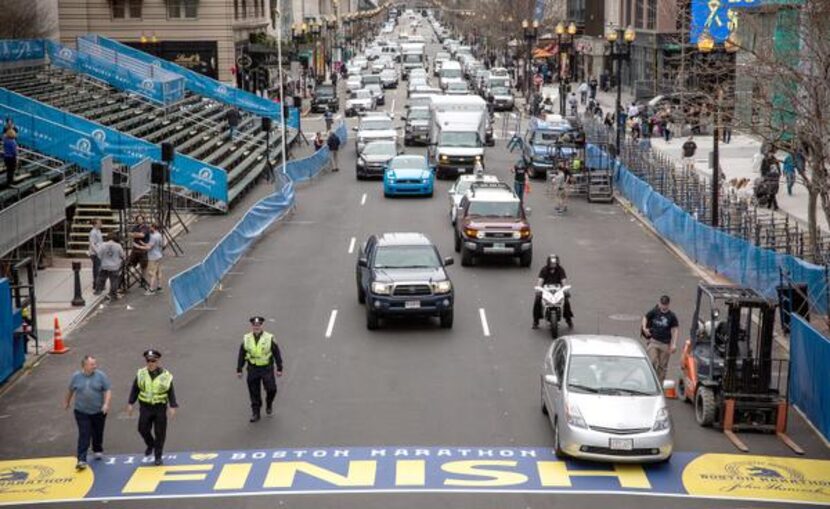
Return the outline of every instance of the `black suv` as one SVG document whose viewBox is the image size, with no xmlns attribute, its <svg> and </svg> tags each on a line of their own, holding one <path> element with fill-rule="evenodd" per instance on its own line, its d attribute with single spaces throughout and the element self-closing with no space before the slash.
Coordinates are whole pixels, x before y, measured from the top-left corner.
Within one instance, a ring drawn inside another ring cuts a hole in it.
<svg viewBox="0 0 830 509">
<path fill-rule="evenodd" d="M 315 89 L 313 98 L 311 104 L 311 112 L 321 112 L 330 111 L 335 112 L 339 110 L 339 99 L 338 99 L 336 87 L 329 85 L 318 85 Z"/>
<path fill-rule="evenodd" d="M 451 328 L 453 323 L 454 289 L 445 268 L 453 263 L 452 257 L 442 259 L 437 249 L 427 237 L 419 233 L 387 233 L 370 236 L 360 251 L 356 266 L 356 276 L 358 301 L 366 306 L 367 329 L 377 329 L 381 318 L 385 316 L 438 316 L 442 328 Z"/>
</svg>

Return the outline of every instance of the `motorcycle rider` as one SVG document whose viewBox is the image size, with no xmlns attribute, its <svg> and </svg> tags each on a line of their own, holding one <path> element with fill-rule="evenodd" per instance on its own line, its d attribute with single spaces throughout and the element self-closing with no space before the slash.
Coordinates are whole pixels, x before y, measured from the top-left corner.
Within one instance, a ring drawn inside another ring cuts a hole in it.
<svg viewBox="0 0 830 509">
<path fill-rule="evenodd" d="M 544 267 L 540 270 L 536 286 L 557 285 L 567 285 L 566 272 L 560 263 L 558 255 L 554 254 L 550 254 L 547 259 Z M 536 292 L 533 307 L 533 329 L 538 329 L 538 323 L 542 316 L 542 297 L 541 292 Z M 563 308 L 563 316 L 569 328 L 573 328 L 573 315 L 568 295 L 566 293 Z"/>
</svg>

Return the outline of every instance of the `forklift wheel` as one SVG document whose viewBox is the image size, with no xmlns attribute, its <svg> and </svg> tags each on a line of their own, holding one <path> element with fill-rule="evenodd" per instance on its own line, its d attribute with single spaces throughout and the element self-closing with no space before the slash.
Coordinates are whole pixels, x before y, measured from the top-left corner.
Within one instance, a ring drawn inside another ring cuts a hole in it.
<svg viewBox="0 0 830 509">
<path fill-rule="evenodd" d="M 695 398 L 695 415 L 697 423 L 702 426 L 707 427 L 711 426 L 714 423 L 716 410 L 714 391 L 710 388 L 702 386 L 698 388 Z"/>
<path fill-rule="evenodd" d="M 681 399 L 685 403 L 691 403 L 692 401 L 686 393 L 685 387 L 684 376 L 679 376 L 677 384 L 677 389 Z"/>
</svg>

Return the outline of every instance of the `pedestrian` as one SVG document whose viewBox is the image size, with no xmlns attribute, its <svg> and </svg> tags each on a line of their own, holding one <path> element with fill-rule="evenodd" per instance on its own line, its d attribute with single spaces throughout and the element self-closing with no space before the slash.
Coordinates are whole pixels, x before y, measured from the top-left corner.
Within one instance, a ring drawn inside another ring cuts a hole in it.
<svg viewBox="0 0 830 509">
<path fill-rule="evenodd" d="M 130 235 L 132 242 L 129 258 L 127 264 L 128 269 L 138 266 L 140 275 L 140 286 L 145 290 L 150 289 L 145 277 L 148 259 L 147 256 L 148 250 L 146 246 L 149 241 L 150 235 L 150 230 L 149 226 L 141 214 L 137 214 L 134 219 L 133 226 L 130 231 Z"/>
<path fill-rule="evenodd" d="M 96 251 L 100 261 L 100 267 L 98 277 L 94 291 L 94 295 L 99 295 L 104 291 L 107 279 L 109 282 L 110 286 L 108 297 L 111 300 L 118 300 L 117 292 L 120 286 L 120 279 L 125 256 L 124 250 L 120 243 L 120 239 L 117 233 L 110 233 L 106 241 L 101 244 Z"/>
<path fill-rule="evenodd" d="M 229 137 L 230 141 L 234 141 L 241 117 L 239 110 L 235 107 L 231 107 L 226 114 L 226 120 L 228 124 L 229 132 Z"/>
<path fill-rule="evenodd" d="M 515 163 L 512 169 L 514 176 L 514 191 L 523 204 L 524 193 L 527 180 L 527 167 L 523 157 Z"/>
<path fill-rule="evenodd" d="M 792 196 L 792 189 L 794 185 L 796 177 L 796 165 L 794 156 L 789 152 L 783 162 L 783 174 L 784 174 L 787 187 L 787 191 L 788 195 Z"/>
<path fill-rule="evenodd" d="M 596 97 L 598 85 L 597 79 L 593 76 L 591 76 L 588 83 L 590 91 L 590 98 L 592 99 L 596 99 Z"/>
<path fill-rule="evenodd" d="M 731 142 L 732 132 L 732 126 L 731 119 L 729 114 L 724 114 L 723 123 L 721 128 L 722 140 L 724 144 L 728 144 Z"/>
<path fill-rule="evenodd" d="M 154 464 L 158 466 L 163 464 L 162 457 L 166 437 L 168 414 L 170 418 L 174 418 L 178 405 L 173 384 L 173 375 L 160 366 L 161 353 L 153 349 L 148 349 L 143 353 L 146 363 L 146 367 L 139 369 L 133 383 L 128 402 L 127 413 L 132 416 L 135 403 L 139 401 L 139 412 L 138 431 L 145 443 L 146 447 L 144 455 L 148 457 L 154 454 Z"/>
<path fill-rule="evenodd" d="M 569 106 L 570 116 L 577 117 L 578 109 L 578 99 L 575 92 L 572 91 L 567 97 L 567 101 Z"/>
<path fill-rule="evenodd" d="M 667 106 L 666 110 L 660 114 L 659 119 L 661 131 L 665 142 L 669 143 L 671 139 L 671 115 L 670 108 Z"/>
<path fill-rule="evenodd" d="M 571 181 L 571 172 L 567 165 L 564 161 L 560 161 L 556 172 L 553 177 L 553 185 L 556 199 L 555 203 L 555 211 L 561 214 L 565 213 L 567 209 L 568 187 Z"/>
<path fill-rule="evenodd" d="M 100 292 L 98 286 L 98 279 L 101 263 L 97 252 L 99 247 L 104 243 L 103 236 L 101 229 L 102 223 L 101 218 L 95 218 L 92 223 L 88 238 L 88 254 L 90 258 L 92 266 L 93 288 L 93 292 Z"/>
<path fill-rule="evenodd" d="M 694 157 L 697 147 L 696 143 L 694 141 L 694 135 L 690 135 L 686 142 L 682 146 L 683 164 L 685 169 L 689 170 L 693 170 L 695 166 L 694 161 Z"/>
<path fill-rule="evenodd" d="M 321 132 L 316 132 L 315 136 L 313 140 L 313 144 L 315 152 L 320 149 L 325 145 L 325 141 L 322 136 Z"/>
<path fill-rule="evenodd" d="M 91 442 L 94 458 L 99 461 L 103 456 L 103 437 L 106 418 L 109 410 L 111 399 L 111 382 L 105 373 L 97 368 L 97 361 L 92 355 L 85 355 L 81 362 L 81 370 L 76 371 L 71 377 L 64 403 L 64 407 L 68 411 L 74 397 L 74 414 L 78 430 L 76 470 L 82 470 L 87 468 L 87 455 Z"/>
<path fill-rule="evenodd" d="M 276 376 L 281 377 L 283 373 L 283 362 L 280 350 L 272 334 L 263 330 L 264 318 L 260 316 L 254 316 L 249 319 L 251 326 L 251 332 L 245 334 L 239 349 L 237 364 L 237 375 L 241 380 L 243 369 L 247 363 L 247 382 L 252 412 L 250 422 L 258 422 L 261 417 L 260 411 L 262 406 L 261 385 L 266 391 L 266 414 L 270 416 L 273 412 L 273 404 L 277 391 L 274 368 L 276 365 Z"/>
<path fill-rule="evenodd" d="M 606 128 L 611 129 L 613 126 L 614 121 L 613 120 L 613 116 L 611 112 L 609 112 L 605 115 L 604 119 L 604 123 L 606 127 Z"/>
<path fill-rule="evenodd" d="M 585 105 L 587 101 L 589 92 L 590 92 L 590 88 L 587 82 L 583 81 L 579 86 L 578 89 L 580 97 L 580 104 Z"/>
<path fill-rule="evenodd" d="M 679 323 L 675 314 L 669 309 L 670 299 L 668 295 L 662 295 L 659 300 L 657 305 L 646 313 L 642 320 L 641 333 L 646 340 L 646 350 L 650 361 L 654 368 L 661 383 L 665 380 L 670 357 L 676 350 Z"/>
<path fill-rule="evenodd" d="M 6 178 L 2 189 L 8 188 L 15 183 L 15 176 L 17 165 L 18 155 L 17 132 L 13 127 L 9 127 L 7 123 L 3 136 L 3 155 L 6 174 Z"/>
<path fill-rule="evenodd" d="M 150 236 L 145 248 L 147 251 L 147 268 L 145 272 L 145 278 L 148 282 L 148 288 L 145 292 L 145 295 L 153 295 L 162 291 L 161 284 L 161 263 L 163 256 L 163 238 L 158 224 L 154 223 L 150 225 Z"/>
<path fill-rule="evenodd" d="M 341 143 L 339 138 L 334 131 L 330 131 L 326 142 L 330 152 L 330 162 L 332 171 L 339 171 L 338 155 Z"/>
<path fill-rule="evenodd" d="M 604 92 L 608 91 L 609 87 L 609 75 L 607 71 L 608 70 L 603 70 L 600 76 L 600 89 Z"/>
<path fill-rule="evenodd" d="M 779 208 L 777 201 L 777 194 L 779 190 L 781 171 L 779 162 L 774 155 L 770 154 L 771 161 L 768 172 L 763 178 L 769 194 L 768 208 L 772 210 L 778 210 Z"/>
<path fill-rule="evenodd" d="M 336 70 L 332 70 L 330 77 L 332 84 L 335 89 L 337 88 L 338 78 L 338 74 Z"/>
<path fill-rule="evenodd" d="M 325 112 L 324 113 L 324 119 L 327 131 L 331 131 L 333 122 L 333 114 L 327 105 Z"/>
</svg>

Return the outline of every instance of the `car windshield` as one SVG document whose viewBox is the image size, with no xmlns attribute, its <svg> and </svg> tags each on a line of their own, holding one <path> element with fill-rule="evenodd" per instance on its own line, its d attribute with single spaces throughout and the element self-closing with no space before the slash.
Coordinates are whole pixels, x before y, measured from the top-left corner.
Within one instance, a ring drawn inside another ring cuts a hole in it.
<svg viewBox="0 0 830 509">
<path fill-rule="evenodd" d="M 507 87 L 508 85 L 508 80 L 505 78 L 501 78 L 495 79 L 491 78 L 489 83 L 490 87 L 490 88 L 503 87 Z"/>
<path fill-rule="evenodd" d="M 440 267 L 441 264 L 434 247 L 426 245 L 421 245 L 417 246 L 382 246 L 377 249 L 374 260 L 373 268 L 427 268 Z"/>
<path fill-rule="evenodd" d="M 424 162 L 423 158 L 419 157 L 397 157 L 391 161 L 390 166 L 393 169 L 425 169 Z"/>
<path fill-rule="evenodd" d="M 443 78 L 460 78 L 461 76 L 461 71 L 458 69 L 442 69 L 439 75 Z"/>
<path fill-rule="evenodd" d="M 466 91 L 467 87 L 465 83 L 461 82 L 455 82 L 448 84 L 448 89 L 451 90 L 457 91 L 458 90 Z"/>
<path fill-rule="evenodd" d="M 412 78 L 411 77 L 409 86 L 413 89 L 416 87 L 421 86 L 428 86 L 427 82 L 425 78 L 417 77 L 416 78 Z"/>
<path fill-rule="evenodd" d="M 334 96 L 334 90 L 332 87 L 326 86 L 321 86 L 316 89 L 316 95 L 319 97 L 324 97 L 328 98 Z"/>
<path fill-rule="evenodd" d="M 396 146 L 394 142 L 372 142 L 365 146 L 362 152 L 365 155 L 386 155 L 393 156 L 397 154 Z"/>
<path fill-rule="evenodd" d="M 535 131 L 531 142 L 535 145 L 549 145 L 553 144 L 558 141 L 563 133 L 554 131 Z"/>
<path fill-rule="evenodd" d="M 380 84 L 380 76 L 376 75 L 368 75 L 363 77 L 363 81 L 365 85 L 374 84 Z"/>
<path fill-rule="evenodd" d="M 518 201 L 493 202 L 481 201 L 472 201 L 468 209 L 468 214 L 471 215 L 493 217 L 509 217 L 514 218 L 520 216 L 520 205 Z"/>
<path fill-rule="evenodd" d="M 406 63 L 419 63 L 423 60 L 422 59 L 421 55 L 415 54 L 408 54 L 403 56 L 403 61 Z"/>
<path fill-rule="evenodd" d="M 425 109 L 415 108 L 417 109 L 411 109 L 409 114 L 410 119 L 419 120 L 425 120 L 430 118 L 430 114 L 429 110 Z"/>
<path fill-rule="evenodd" d="M 509 91 L 506 87 L 493 87 L 492 89 L 492 93 L 493 95 L 504 96 L 511 95 Z"/>
<path fill-rule="evenodd" d="M 616 395 L 644 395 L 653 396 L 660 393 L 656 380 L 652 373 L 647 359 L 639 357 L 628 357 L 592 355 L 573 355 L 570 360 L 567 378 L 568 388 L 576 392 Z"/>
<path fill-rule="evenodd" d="M 448 146 L 470 148 L 476 148 L 481 147 L 481 142 L 477 132 L 442 132 L 439 139 L 439 145 Z"/>
<path fill-rule="evenodd" d="M 393 124 L 391 119 L 383 118 L 376 119 L 371 119 L 363 120 L 360 125 L 360 130 L 388 130 L 393 128 Z"/>
<path fill-rule="evenodd" d="M 358 99 L 370 99 L 372 96 L 370 91 L 368 90 L 359 90 L 354 93 L 353 98 Z"/>
</svg>

